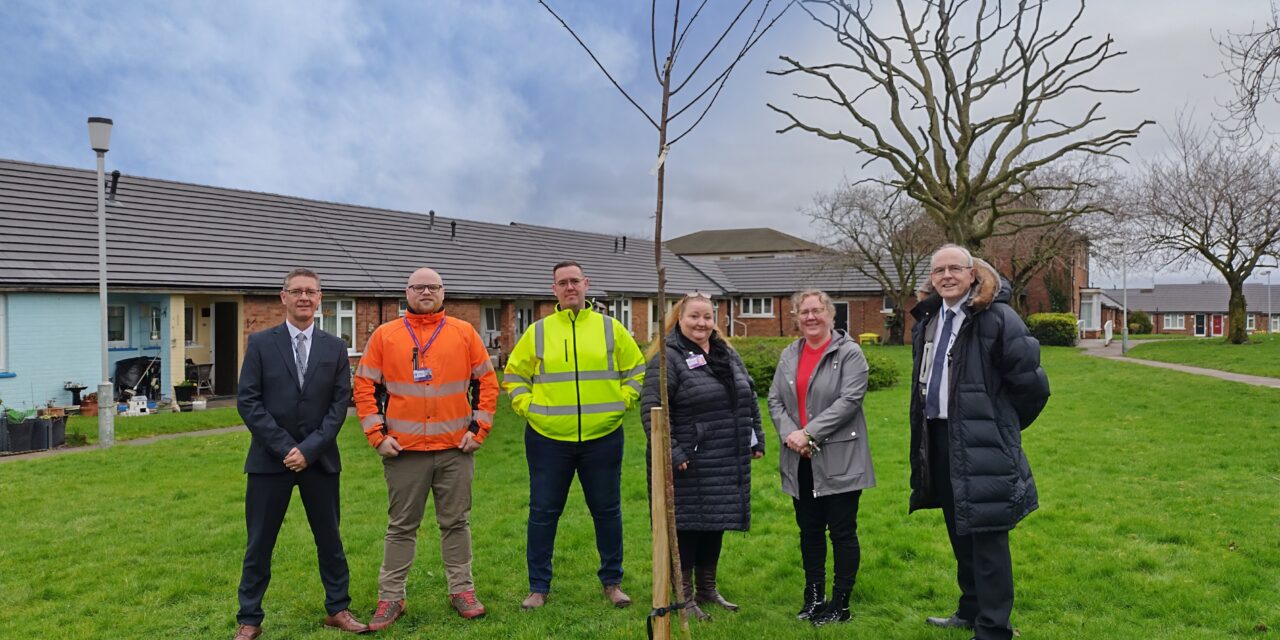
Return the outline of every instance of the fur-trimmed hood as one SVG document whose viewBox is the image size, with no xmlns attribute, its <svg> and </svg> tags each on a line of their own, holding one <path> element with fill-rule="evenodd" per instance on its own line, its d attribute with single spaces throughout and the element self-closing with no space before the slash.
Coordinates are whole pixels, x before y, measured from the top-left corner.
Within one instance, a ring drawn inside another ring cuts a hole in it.
<svg viewBox="0 0 1280 640">
<path fill-rule="evenodd" d="M 971 295 L 967 304 L 971 308 L 977 311 L 987 310 L 993 302 L 1001 302 L 1008 303 L 1011 298 L 1012 290 L 1008 281 L 1002 278 L 991 264 L 980 258 L 974 257 L 973 262 L 975 273 L 975 282 L 971 289 Z M 917 298 L 923 306 L 926 301 L 935 301 L 929 308 L 941 306 L 941 298 L 936 293 L 930 280 L 926 279 L 917 292 Z"/>
</svg>

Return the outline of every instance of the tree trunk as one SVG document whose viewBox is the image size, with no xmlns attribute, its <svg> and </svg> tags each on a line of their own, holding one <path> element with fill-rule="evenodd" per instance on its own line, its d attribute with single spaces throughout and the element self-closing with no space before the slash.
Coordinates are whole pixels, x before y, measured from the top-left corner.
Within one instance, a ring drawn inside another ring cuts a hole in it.
<svg viewBox="0 0 1280 640">
<path fill-rule="evenodd" d="M 1245 298 L 1243 294 L 1243 279 L 1228 279 L 1230 291 L 1228 310 L 1228 327 L 1227 340 L 1234 344 L 1248 344 L 1249 338 L 1246 328 L 1246 315 L 1247 311 Z"/>
</svg>

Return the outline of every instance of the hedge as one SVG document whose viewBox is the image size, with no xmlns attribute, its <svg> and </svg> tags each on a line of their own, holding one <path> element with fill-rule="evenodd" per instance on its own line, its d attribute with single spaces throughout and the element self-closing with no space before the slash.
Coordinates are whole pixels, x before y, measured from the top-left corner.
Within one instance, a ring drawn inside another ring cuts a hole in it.
<svg viewBox="0 0 1280 640">
<path fill-rule="evenodd" d="M 730 340 L 733 346 L 739 353 L 749 373 L 755 382 L 757 393 L 761 396 L 767 395 L 775 373 L 779 357 L 783 349 L 794 342 L 797 338 L 783 337 L 737 337 Z M 899 378 L 899 373 L 895 364 L 887 356 L 863 349 L 870 368 L 868 384 L 870 391 L 887 388 L 896 384 Z"/>
<path fill-rule="evenodd" d="M 1128 315 L 1130 333 L 1135 334 L 1150 334 L 1153 330 L 1153 326 L 1151 317 L 1147 312 L 1140 310 L 1131 310 Z"/>
<path fill-rule="evenodd" d="M 1067 313 L 1037 313 L 1027 317 L 1027 325 L 1030 332 L 1043 346 L 1075 346 L 1077 338 L 1077 321 L 1074 315 Z"/>
</svg>

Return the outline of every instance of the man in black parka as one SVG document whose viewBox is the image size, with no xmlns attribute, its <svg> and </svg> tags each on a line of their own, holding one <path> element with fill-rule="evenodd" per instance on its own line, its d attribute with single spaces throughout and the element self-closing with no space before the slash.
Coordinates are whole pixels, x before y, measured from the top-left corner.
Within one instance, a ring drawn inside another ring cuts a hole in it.
<svg viewBox="0 0 1280 640">
<path fill-rule="evenodd" d="M 970 629 L 978 640 L 1004 640 L 1013 636 L 1010 621 L 1014 589 L 1007 532 L 1038 506 L 1036 489 L 1019 434 L 1036 419 L 1048 400 L 1049 384 L 1039 362 L 1039 345 L 1008 303 L 1011 289 L 986 262 L 975 260 L 963 246 L 945 245 L 932 256 L 929 293 L 911 312 L 915 320 L 913 331 L 913 383 L 910 412 L 911 434 L 911 510 L 941 507 L 957 564 L 957 580 L 961 593 L 956 611 L 948 617 L 926 618 L 929 625 Z"/>
</svg>

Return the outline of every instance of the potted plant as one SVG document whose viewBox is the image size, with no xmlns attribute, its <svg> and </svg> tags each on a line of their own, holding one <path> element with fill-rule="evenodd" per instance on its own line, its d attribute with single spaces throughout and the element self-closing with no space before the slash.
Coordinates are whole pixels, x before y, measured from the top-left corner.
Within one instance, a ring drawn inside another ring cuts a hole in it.
<svg viewBox="0 0 1280 640">
<path fill-rule="evenodd" d="M 90 417 L 97 416 L 99 407 L 97 397 L 97 393 L 93 392 L 84 397 L 80 404 L 80 415 Z"/>
<path fill-rule="evenodd" d="M 179 402 L 191 402 L 194 396 L 196 388 L 196 383 L 188 378 L 174 385 L 174 391 L 175 399 Z"/>
<path fill-rule="evenodd" d="M 32 435 L 35 425 L 35 420 L 23 412 L 13 409 L 5 411 L 9 441 L 9 449 L 15 452 L 32 450 Z"/>
</svg>

